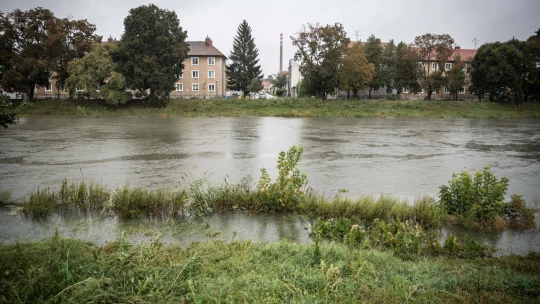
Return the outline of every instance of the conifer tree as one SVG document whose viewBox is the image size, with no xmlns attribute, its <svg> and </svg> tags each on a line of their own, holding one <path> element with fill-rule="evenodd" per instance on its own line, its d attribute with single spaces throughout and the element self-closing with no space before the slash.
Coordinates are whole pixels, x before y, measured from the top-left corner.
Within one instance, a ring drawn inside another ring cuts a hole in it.
<svg viewBox="0 0 540 304">
<path fill-rule="evenodd" d="M 254 39 L 251 35 L 251 28 L 245 20 L 240 24 L 237 33 L 234 39 L 233 48 L 229 58 L 233 62 L 227 66 L 228 88 L 231 90 L 240 91 L 244 92 L 244 97 L 249 93 L 248 86 L 255 77 L 261 80 L 263 77 L 260 64 L 259 66 L 258 51 L 255 44 Z"/>
</svg>

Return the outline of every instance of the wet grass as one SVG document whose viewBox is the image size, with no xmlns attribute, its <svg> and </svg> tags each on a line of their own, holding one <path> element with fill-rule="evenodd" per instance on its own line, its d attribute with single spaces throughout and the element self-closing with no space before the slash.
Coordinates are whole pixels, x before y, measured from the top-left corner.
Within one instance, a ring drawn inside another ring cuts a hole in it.
<svg viewBox="0 0 540 304">
<path fill-rule="evenodd" d="M 540 264 L 540 254 L 533 253 L 526 257 L 510 256 L 499 258 L 482 258 L 420 257 L 414 260 L 402 259 L 391 252 L 323 242 L 317 246 L 318 253 L 315 257 L 315 245 L 302 245 L 284 242 L 275 244 L 253 243 L 247 241 L 195 243 L 186 248 L 169 247 L 157 242 L 135 245 L 119 240 L 100 247 L 89 243 L 71 239 L 64 239 L 56 235 L 41 242 L 10 245 L 0 245 L 0 303 L 32 303 L 55 302 L 86 303 L 90 302 L 111 303 L 205 303 L 209 302 L 296 303 L 326 303 L 330 302 L 413 303 L 455 302 L 480 303 L 534 303 L 540 296 L 540 276 L 537 271 Z"/>
<path fill-rule="evenodd" d="M 32 106 L 25 109 L 21 116 L 25 117 L 40 116 L 95 117 L 116 116 L 159 116 L 163 117 L 202 116 L 210 117 L 221 116 L 231 117 L 252 116 L 303 117 L 375 117 L 379 118 L 400 117 L 475 118 L 540 118 L 540 103 L 524 103 L 520 105 L 495 103 L 491 102 L 457 101 L 404 101 L 372 100 L 368 101 L 354 100 L 283 99 L 253 100 L 227 99 L 194 100 L 175 99 L 170 101 L 167 107 L 162 109 L 152 108 L 140 100 L 135 100 L 125 106 L 115 107 L 106 106 L 103 101 L 93 100 L 38 100 Z"/>
</svg>

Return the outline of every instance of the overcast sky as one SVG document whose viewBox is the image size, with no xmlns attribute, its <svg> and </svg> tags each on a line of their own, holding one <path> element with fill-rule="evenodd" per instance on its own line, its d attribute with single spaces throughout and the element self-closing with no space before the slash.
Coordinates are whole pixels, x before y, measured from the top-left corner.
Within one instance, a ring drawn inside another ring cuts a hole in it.
<svg viewBox="0 0 540 304">
<path fill-rule="evenodd" d="M 497 41 L 505 41 L 513 37 L 524 40 L 540 28 L 540 0 L 398 0 L 373 1 L 355 0 L 276 0 L 270 1 L 248 0 L 158 0 L 154 1 L 124 0 L 41 0 L 0 0 L 0 11 L 9 12 L 17 8 L 26 10 L 40 6 L 49 9 L 58 17 L 71 17 L 75 19 L 86 19 L 97 26 L 97 34 L 102 35 L 105 39 L 111 35 L 119 40 L 123 32 L 123 21 L 130 9 L 144 4 L 155 3 L 158 7 L 176 11 L 182 28 L 188 32 L 188 40 L 202 41 L 207 35 L 211 37 L 215 46 L 228 57 L 232 48 L 232 41 L 241 22 L 246 19 L 252 29 L 252 34 L 259 49 L 260 60 L 265 76 L 279 71 L 279 37 L 282 32 L 284 36 L 284 51 L 283 66 L 285 70 L 288 65 L 288 60 L 293 58 L 295 51 L 289 36 L 297 34 L 303 24 L 310 23 L 333 24 L 337 22 L 342 23 L 350 38 L 356 40 L 355 32 L 359 31 L 359 39 L 366 40 L 371 33 L 385 41 L 391 39 L 408 43 L 412 42 L 415 36 L 427 33 L 450 34 L 462 48 L 474 48 L 473 38 L 477 38 L 482 43 Z"/>
</svg>

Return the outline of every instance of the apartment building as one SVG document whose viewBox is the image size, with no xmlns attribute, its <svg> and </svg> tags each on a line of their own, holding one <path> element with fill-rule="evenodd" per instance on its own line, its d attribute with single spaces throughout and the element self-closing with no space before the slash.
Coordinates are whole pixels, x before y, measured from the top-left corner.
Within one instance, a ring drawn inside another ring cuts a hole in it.
<svg viewBox="0 0 540 304">
<path fill-rule="evenodd" d="M 189 47 L 188 57 L 184 62 L 184 69 L 182 75 L 175 84 L 175 89 L 170 95 L 171 98 L 212 98 L 225 96 L 226 89 L 227 85 L 226 80 L 226 56 L 217 49 L 210 38 L 206 37 L 205 41 L 188 41 Z"/>
</svg>

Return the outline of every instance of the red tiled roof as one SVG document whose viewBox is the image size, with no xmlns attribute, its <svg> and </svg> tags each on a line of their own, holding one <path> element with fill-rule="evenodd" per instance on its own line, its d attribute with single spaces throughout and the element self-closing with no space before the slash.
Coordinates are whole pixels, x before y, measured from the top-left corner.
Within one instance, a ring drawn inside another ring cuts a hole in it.
<svg viewBox="0 0 540 304">
<path fill-rule="evenodd" d="M 185 42 L 189 44 L 190 51 L 189 49 L 188 56 L 206 56 L 227 57 L 222 53 L 210 43 L 208 43 L 204 41 L 187 41 Z"/>
</svg>

